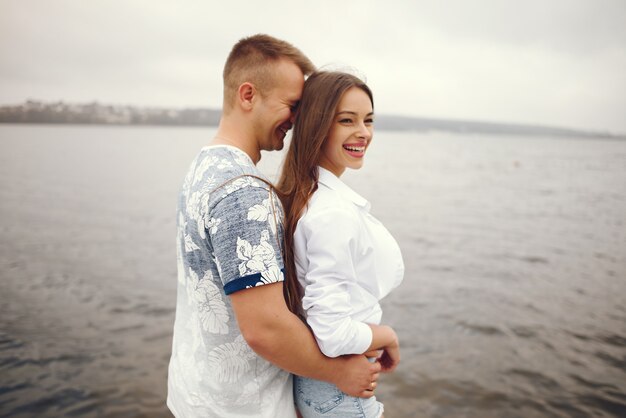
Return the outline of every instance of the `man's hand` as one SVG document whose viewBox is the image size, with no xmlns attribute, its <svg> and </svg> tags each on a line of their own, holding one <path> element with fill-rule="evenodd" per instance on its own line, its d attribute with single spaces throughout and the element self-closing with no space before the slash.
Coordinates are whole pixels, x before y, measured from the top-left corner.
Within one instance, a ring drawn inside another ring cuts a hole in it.
<svg viewBox="0 0 626 418">
<path fill-rule="evenodd" d="M 231 295 L 232 304 L 243 336 L 252 349 L 258 354 L 274 364 L 294 374 L 333 383 L 342 391 L 352 396 L 367 398 L 372 397 L 382 364 L 376 362 L 372 363 L 363 355 L 353 355 L 329 358 L 322 354 L 311 332 L 301 320 L 290 312 L 285 304 L 281 282 L 262 286 L 241 290 Z"/>
<path fill-rule="evenodd" d="M 337 368 L 337 372 L 333 382 L 340 390 L 351 396 L 365 398 L 369 398 L 373 396 L 381 368 L 381 365 L 377 362 L 372 363 L 363 355 L 346 355 L 336 359 L 342 361 L 341 366 Z"/>
</svg>

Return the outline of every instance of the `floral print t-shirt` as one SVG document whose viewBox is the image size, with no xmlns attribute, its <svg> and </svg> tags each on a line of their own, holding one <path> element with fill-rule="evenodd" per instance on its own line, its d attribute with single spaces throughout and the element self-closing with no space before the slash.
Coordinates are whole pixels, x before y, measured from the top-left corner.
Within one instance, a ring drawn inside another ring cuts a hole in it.
<svg viewBox="0 0 626 418">
<path fill-rule="evenodd" d="M 176 417 L 244 417 L 295 418 L 292 390 L 292 379 L 290 375 L 257 355 L 247 344 L 240 332 L 228 295 L 243 289 L 284 280 L 281 250 L 283 233 L 282 226 L 282 206 L 247 154 L 237 148 L 226 146 L 210 146 L 203 148 L 191 165 L 183 185 L 178 206 L 177 239 L 178 286 L 172 352 L 169 367 L 167 405 Z"/>
</svg>

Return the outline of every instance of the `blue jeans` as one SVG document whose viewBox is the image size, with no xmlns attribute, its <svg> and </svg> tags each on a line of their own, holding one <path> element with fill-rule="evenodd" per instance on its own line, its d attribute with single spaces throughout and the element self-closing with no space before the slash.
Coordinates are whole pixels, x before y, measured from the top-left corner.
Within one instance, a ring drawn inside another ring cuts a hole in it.
<svg viewBox="0 0 626 418">
<path fill-rule="evenodd" d="M 353 397 L 346 394 L 339 390 L 335 385 L 325 382 L 302 377 L 294 375 L 294 400 L 303 418 L 333 417 L 338 418 L 379 418 L 382 414 L 384 409 L 383 404 L 377 401 L 375 397 L 366 399 Z"/>
</svg>

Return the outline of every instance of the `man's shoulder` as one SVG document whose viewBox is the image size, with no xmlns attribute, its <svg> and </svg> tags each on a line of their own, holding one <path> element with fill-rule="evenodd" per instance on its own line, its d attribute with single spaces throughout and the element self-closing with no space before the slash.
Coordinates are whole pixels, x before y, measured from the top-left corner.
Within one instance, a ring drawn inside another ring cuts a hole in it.
<svg viewBox="0 0 626 418">
<path fill-rule="evenodd" d="M 244 152 L 231 146 L 207 146 L 202 149 L 196 158 L 193 176 L 193 187 L 209 193 L 212 199 L 226 196 L 247 186 L 256 186 L 266 188 L 269 182 Z"/>
<path fill-rule="evenodd" d="M 247 154 L 237 148 L 229 146 L 208 146 L 203 148 L 199 157 L 201 160 L 205 161 L 208 166 L 212 168 L 212 172 L 218 177 L 225 181 L 238 176 L 247 174 L 261 176 L 263 176 Z"/>
</svg>

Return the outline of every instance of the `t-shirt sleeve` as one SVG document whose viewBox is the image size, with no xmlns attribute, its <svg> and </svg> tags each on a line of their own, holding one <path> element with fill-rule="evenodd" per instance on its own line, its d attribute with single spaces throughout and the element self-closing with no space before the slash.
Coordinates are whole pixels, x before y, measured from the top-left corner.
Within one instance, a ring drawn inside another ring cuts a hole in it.
<svg viewBox="0 0 626 418">
<path fill-rule="evenodd" d="M 243 289 L 277 282 L 284 281 L 282 252 L 278 238 L 280 232 L 279 213 L 275 213 L 279 204 L 276 198 L 271 199 L 269 191 L 265 188 L 249 186 L 230 193 L 219 201 L 211 210 L 209 224 L 217 226 L 209 229 L 209 235 L 220 277 L 227 295 Z"/>
</svg>

